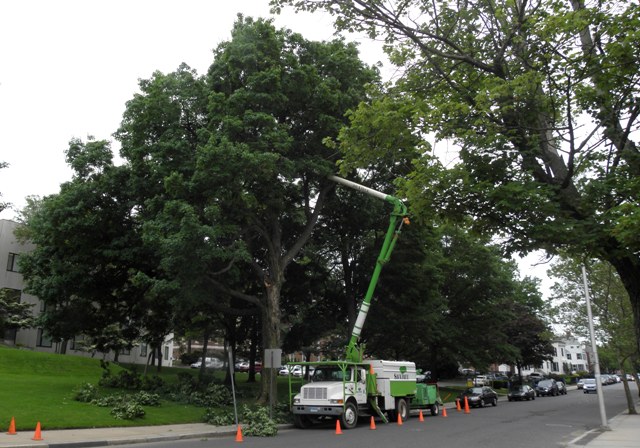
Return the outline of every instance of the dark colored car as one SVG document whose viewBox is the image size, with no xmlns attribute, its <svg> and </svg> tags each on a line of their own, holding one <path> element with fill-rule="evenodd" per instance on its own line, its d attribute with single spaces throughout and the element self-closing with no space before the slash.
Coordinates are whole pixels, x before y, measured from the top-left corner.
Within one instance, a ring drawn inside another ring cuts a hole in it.
<svg viewBox="0 0 640 448">
<path fill-rule="evenodd" d="M 565 383 L 561 381 L 558 381 L 557 384 L 559 392 L 559 394 L 564 395 L 568 394 L 567 393 L 567 389 Z"/>
<path fill-rule="evenodd" d="M 464 404 L 464 398 L 467 397 L 467 400 L 470 407 L 483 407 L 488 404 L 493 406 L 497 406 L 497 393 L 491 388 L 487 386 L 477 386 L 475 387 L 471 387 L 467 389 L 458 396 L 462 404 Z"/>
<path fill-rule="evenodd" d="M 535 389 L 536 396 L 557 396 L 560 394 L 557 382 L 553 379 L 545 379 L 538 382 Z"/>
<path fill-rule="evenodd" d="M 535 392 L 533 388 L 528 385 L 519 385 L 517 386 L 513 386 L 509 389 L 508 394 L 508 401 L 512 401 L 517 400 L 517 401 L 524 400 L 535 400 Z"/>
</svg>

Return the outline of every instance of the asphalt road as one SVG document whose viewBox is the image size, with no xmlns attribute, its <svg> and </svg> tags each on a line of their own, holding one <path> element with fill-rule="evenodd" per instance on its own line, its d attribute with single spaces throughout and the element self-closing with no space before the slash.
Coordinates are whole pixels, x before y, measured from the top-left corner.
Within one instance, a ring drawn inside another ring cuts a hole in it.
<svg viewBox="0 0 640 448">
<path fill-rule="evenodd" d="M 581 391 L 570 390 L 567 396 L 549 397 L 540 397 L 528 402 L 509 402 L 505 399 L 499 401 L 498 407 L 472 408 L 470 414 L 448 410 L 448 417 L 434 417 L 426 413 L 424 423 L 414 416 L 402 424 L 376 422 L 376 430 L 371 430 L 369 421 L 363 421 L 355 430 L 343 431 L 339 436 L 335 432 L 335 423 L 306 430 L 290 429 L 280 430 L 277 436 L 268 438 L 244 437 L 243 447 L 281 448 L 297 447 L 314 448 L 339 447 L 358 448 L 387 447 L 392 448 L 412 448 L 430 446 L 442 448 L 453 447 L 494 448 L 542 448 L 563 446 L 586 431 L 600 426 L 601 421 L 596 394 L 585 394 Z M 174 441 L 167 443 L 158 443 L 127 445 L 132 448 L 139 447 L 169 448 L 238 447 L 234 437 L 225 437 L 217 439 Z M 627 409 L 622 383 L 603 388 L 608 419 Z M 632 383 L 632 392 L 637 401 L 638 389 Z"/>
</svg>

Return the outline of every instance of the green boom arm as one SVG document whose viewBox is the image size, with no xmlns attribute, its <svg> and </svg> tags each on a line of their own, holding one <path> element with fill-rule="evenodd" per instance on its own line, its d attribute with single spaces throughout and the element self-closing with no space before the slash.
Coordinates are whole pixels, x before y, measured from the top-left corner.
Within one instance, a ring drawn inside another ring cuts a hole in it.
<svg viewBox="0 0 640 448">
<path fill-rule="evenodd" d="M 330 176 L 329 179 L 340 184 L 391 203 L 394 207 L 390 217 L 390 223 L 371 279 L 365 296 L 360 306 L 359 312 L 352 333 L 350 340 L 346 349 L 346 360 L 357 363 L 362 362 L 363 351 L 362 347 L 358 344 L 361 331 L 364 325 L 370 305 L 383 265 L 389 260 L 404 222 L 408 222 L 406 206 L 397 198 L 372 189 L 336 176 Z"/>
</svg>

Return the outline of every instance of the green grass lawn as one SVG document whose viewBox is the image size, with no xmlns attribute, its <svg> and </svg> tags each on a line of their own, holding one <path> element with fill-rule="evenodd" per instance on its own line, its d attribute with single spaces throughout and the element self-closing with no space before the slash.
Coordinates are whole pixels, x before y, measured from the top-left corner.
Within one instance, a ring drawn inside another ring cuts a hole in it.
<svg viewBox="0 0 640 448">
<path fill-rule="evenodd" d="M 101 407 L 73 400 L 74 392 L 81 384 L 88 383 L 97 384 L 103 372 L 98 359 L 43 353 L 0 346 L 0 431 L 7 431 L 11 417 L 15 417 L 17 430 L 33 430 L 39 420 L 43 429 L 154 425 L 201 422 L 205 408 L 193 406 L 163 400 L 160 407 L 144 406 L 146 414 L 142 419 L 130 420 L 118 420 L 111 416 L 109 407 Z M 247 374 L 236 374 L 236 381 L 244 401 L 253 402 L 258 390 L 258 384 L 246 384 Z M 195 375 L 197 371 L 181 368 L 164 368 L 160 376 L 167 382 L 177 381 L 177 372 L 189 372 Z M 115 374 L 121 367 L 111 364 L 111 371 Z M 101 393 L 111 393 L 116 391 L 110 389 L 100 389 Z M 285 392 L 285 385 L 278 388 Z M 150 374 L 156 374 L 154 369 Z"/>
</svg>

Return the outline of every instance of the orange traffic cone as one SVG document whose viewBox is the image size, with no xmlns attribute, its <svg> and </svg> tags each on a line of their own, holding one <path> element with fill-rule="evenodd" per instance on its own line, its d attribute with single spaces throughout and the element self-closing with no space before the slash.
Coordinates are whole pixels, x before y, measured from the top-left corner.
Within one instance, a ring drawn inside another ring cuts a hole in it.
<svg viewBox="0 0 640 448">
<path fill-rule="evenodd" d="M 17 434 L 15 426 L 15 419 L 16 418 L 12 417 L 9 428 L 7 434 L 10 435 L 15 435 Z"/>
<path fill-rule="evenodd" d="M 371 430 L 375 430 L 376 428 L 375 421 L 373 416 L 371 416 L 370 423 L 370 428 Z"/>
<path fill-rule="evenodd" d="M 470 412 L 468 400 L 466 396 L 464 398 L 464 412 L 465 414 L 469 414 Z"/>
<path fill-rule="evenodd" d="M 422 422 L 424 421 L 424 418 L 422 410 L 420 410 L 419 413 L 419 421 Z"/>
<path fill-rule="evenodd" d="M 336 421 L 336 427 L 335 434 L 339 435 L 342 434 L 340 423 L 340 421 L 338 418 Z"/>
<path fill-rule="evenodd" d="M 442 408 L 442 416 L 444 417 L 448 417 L 446 408 L 444 405 Z"/>
<path fill-rule="evenodd" d="M 235 441 L 238 442 L 243 442 L 243 437 L 242 432 L 241 425 L 238 425 Z"/>
<path fill-rule="evenodd" d="M 37 425 L 35 430 L 34 437 L 31 439 L 35 441 L 40 441 L 44 439 L 42 438 L 41 433 L 41 425 L 39 421 L 38 420 Z"/>
<path fill-rule="evenodd" d="M 397 424 L 399 425 L 403 425 L 402 418 L 400 414 L 401 413 L 398 413 L 397 420 Z"/>
<path fill-rule="evenodd" d="M 458 397 L 456 400 L 456 410 L 457 412 L 461 412 L 462 411 L 460 403 L 460 399 Z"/>
</svg>

